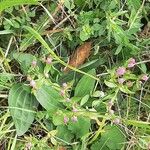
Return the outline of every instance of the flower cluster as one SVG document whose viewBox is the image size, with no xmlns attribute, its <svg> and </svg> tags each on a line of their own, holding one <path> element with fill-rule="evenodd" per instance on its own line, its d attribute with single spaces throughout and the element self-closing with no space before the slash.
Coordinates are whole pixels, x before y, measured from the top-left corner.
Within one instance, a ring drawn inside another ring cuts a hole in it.
<svg viewBox="0 0 150 150">
<path fill-rule="evenodd" d="M 77 116 L 73 115 L 71 118 L 71 121 L 75 123 L 75 122 L 79 121 L 78 120 Z M 70 121 L 69 117 L 65 116 L 64 117 L 63 121 L 65 125 L 66 124 L 69 122 L 69 119 Z"/>
<path fill-rule="evenodd" d="M 118 77 L 117 81 L 118 80 L 117 82 L 120 84 L 123 84 L 126 80 L 124 77 L 124 75 L 129 71 L 127 70 L 133 68 L 136 64 L 136 60 L 134 58 L 130 58 L 128 61 L 127 67 L 123 67 L 122 65 L 122 67 L 118 67 L 116 70 L 116 76 Z M 144 74 L 140 76 L 140 80 L 142 81 L 146 81 L 150 78 L 145 74 Z M 134 84 L 130 81 L 128 81 L 126 82 L 128 87 L 130 87 Z"/>
</svg>

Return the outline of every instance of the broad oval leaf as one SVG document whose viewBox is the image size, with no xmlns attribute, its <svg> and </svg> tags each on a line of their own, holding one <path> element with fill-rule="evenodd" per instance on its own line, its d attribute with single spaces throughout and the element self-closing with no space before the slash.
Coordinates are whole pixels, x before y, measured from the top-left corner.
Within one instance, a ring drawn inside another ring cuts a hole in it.
<svg viewBox="0 0 150 150">
<path fill-rule="evenodd" d="M 74 96 L 78 97 L 82 97 L 89 94 L 93 91 L 95 83 L 95 80 L 94 79 L 89 77 L 89 76 L 84 75 L 80 80 L 77 85 L 75 89 L 75 95 Z M 89 71 L 88 74 L 90 74 L 94 76 L 96 75 L 95 69 L 93 69 Z"/>
<path fill-rule="evenodd" d="M 33 111 L 37 108 L 38 104 L 38 103 L 35 97 L 25 89 L 28 88 L 25 85 L 21 84 L 14 84 L 10 90 L 8 99 L 8 103 L 10 108 L 10 112 L 14 122 L 16 129 L 18 137 L 19 136 L 23 135 L 28 129 L 32 123 L 34 119 L 35 113 L 37 112 Z"/>
<path fill-rule="evenodd" d="M 35 93 L 35 95 L 40 104 L 44 107 L 47 111 L 54 112 L 57 110 L 55 109 L 62 108 L 62 104 L 59 102 L 65 99 L 60 95 L 60 94 L 54 87 L 46 85 L 42 85 Z"/>
</svg>

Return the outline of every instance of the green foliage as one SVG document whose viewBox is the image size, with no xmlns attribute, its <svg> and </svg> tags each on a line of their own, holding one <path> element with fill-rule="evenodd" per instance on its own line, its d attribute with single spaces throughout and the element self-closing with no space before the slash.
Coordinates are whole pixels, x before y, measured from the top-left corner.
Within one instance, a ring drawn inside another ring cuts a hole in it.
<svg viewBox="0 0 150 150">
<path fill-rule="evenodd" d="M 115 126 L 107 126 L 104 128 L 105 132 L 101 135 L 101 137 L 99 141 L 94 143 L 91 148 L 93 150 L 95 150 L 99 148 L 99 149 L 103 149 L 108 150 L 106 149 L 110 150 L 108 149 L 114 150 L 118 150 L 122 149 L 124 144 L 126 141 L 126 137 L 119 127 Z"/>
<path fill-rule="evenodd" d="M 8 101 L 10 109 L 10 112 L 13 118 L 13 122 L 14 121 L 17 133 L 19 136 L 23 135 L 29 128 L 32 123 L 34 119 L 35 113 L 36 113 L 35 111 L 37 107 L 38 104 L 35 98 L 31 93 L 30 95 L 30 89 L 27 87 L 21 84 L 16 84 L 14 85 L 13 85 L 11 89 L 10 89 Z"/>
<path fill-rule="evenodd" d="M 57 126 L 57 132 L 58 130 L 57 136 L 61 139 L 70 143 L 71 143 L 72 137 L 73 139 L 73 135 L 67 127 L 68 126 L 62 125 L 61 126 Z"/>
<path fill-rule="evenodd" d="M 54 112 L 58 109 L 62 107 L 61 106 L 60 101 L 64 99 L 63 98 L 55 88 L 51 86 L 43 85 L 35 92 L 35 95 L 40 104 L 44 107 L 47 111 Z"/>
<path fill-rule="evenodd" d="M 33 0 L 0 0 L 0 10 L 1 14 L 0 21 L 0 146 L 4 149 L 31 149 L 35 150 L 39 149 L 44 150 L 49 149 L 88 150 L 99 150 L 148 149 L 150 139 L 149 134 L 150 134 L 149 111 L 150 113 L 149 92 L 149 46 L 150 42 L 149 38 L 150 6 L 147 1 L 133 0 L 120 1 L 114 0 L 71 0 L 49 1 L 45 0 L 41 1 Z M 82 58 L 82 52 L 86 54 L 86 42 L 91 42 L 92 44 L 89 55 L 85 55 L 85 60 L 79 67 L 72 67 L 70 61 L 74 63 L 78 60 Z M 65 72 L 64 67 L 68 67 L 70 70 Z"/>
<path fill-rule="evenodd" d="M 88 134 L 90 127 L 90 120 L 86 118 L 80 117 L 79 117 L 77 122 L 75 123 L 71 123 L 68 125 L 68 129 L 72 131 L 70 132 L 75 134 L 77 138 L 81 138 L 87 134 Z"/>
<path fill-rule="evenodd" d="M 1 0 L 0 3 L 0 12 L 9 7 L 11 7 L 17 5 L 30 4 L 37 4 L 38 1 L 36 0 Z"/>
<path fill-rule="evenodd" d="M 20 53 L 14 53 L 13 56 L 16 61 L 18 61 L 19 65 L 20 63 L 21 69 L 26 75 L 28 71 L 31 66 L 32 61 L 36 58 L 34 56 L 30 54 Z"/>
<path fill-rule="evenodd" d="M 95 80 L 91 78 L 86 76 L 85 74 L 80 80 L 77 85 L 75 89 L 75 94 L 73 94 L 77 97 L 82 97 L 86 95 L 91 93 L 93 90 L 95 82 Z M 88 72 L 88 73 L 92 75 L 95 75 L 95 70 L 94 69 Z"/>
</svg>

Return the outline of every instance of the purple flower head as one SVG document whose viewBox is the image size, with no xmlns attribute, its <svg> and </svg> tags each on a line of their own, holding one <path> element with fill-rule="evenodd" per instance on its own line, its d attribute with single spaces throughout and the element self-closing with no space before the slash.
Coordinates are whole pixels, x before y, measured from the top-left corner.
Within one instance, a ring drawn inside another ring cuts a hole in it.
<svg viewBox="0 0 150 150">
<path fill-rule="evenodd" d="M 134 58 L 130 58 L 128 64 L 128 68 L 131 68 L 135 66 L 136 64 L 136 62 Z"/>
<path fill-rule="evenodd" d="M 30 81 L 30 86 L 34 88 L 36 87 L 36 82 L 33 80 Z"/>
<path fill-rule="evenodd" d="M 120 76 L 125 74 L 126 70 L 126 68 L 124 67 L 119 67 L 116 72 L 117 76 Z"/>
<path fill-rule="evenodd" d="M 77 116 L 74 116 L 71 118 L 72 122 L 77 122 L 78 120 Z"/>
<path fill-rule="evenodd" d="M 145 74 L 143 75 L 142 75 L 141 79 L 144 81 L 146 81 L 150 78 Z"/>
<path fill-rule="evenodd" d="M 67 124 L 69 120 L 69 118 L 65 116 L 64 119 L 64 124 Z"/>
<path fill-rule="evenodd" d="M 125 80 L 124 78 L 119 78 L 118 81 L 119 84 L 123 84 Z"/>
<path fill-rule="evenodd" d="M 47 57 L 46 62 L 47 64 L 51 64 L 52 62 L 52 58 L 51 57 Z"/>
<path fill-rule="evenodd" d="M 36 67 L 37 63 L 37 61 L 33 60 L 32 63 L 32 67 Z"/>
</svg>

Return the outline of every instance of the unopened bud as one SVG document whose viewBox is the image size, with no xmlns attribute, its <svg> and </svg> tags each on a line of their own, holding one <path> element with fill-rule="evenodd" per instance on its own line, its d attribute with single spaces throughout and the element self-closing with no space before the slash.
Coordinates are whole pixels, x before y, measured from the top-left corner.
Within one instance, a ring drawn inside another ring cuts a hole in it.
<svg viewBox="0 0 150 150">
<path fill-rule="evenodd" d="M 32 63 L 32 67 L 36 67 L 37 63 L 37 61 L 33 60 Z"/>
<path fill-rule="evenodd" d="M 71 118 L 72 122 L 77 122 L 78 120 L 77 116 L 74 116 Z"/>
<path fill-rule="evenodd" d="M 46 62 L 47 64 L 51 64 L 52 62 L 52 58 L 51 57 L 47 57 Z"/>
<path fill-rule="evenodd" d="M 30 81 L 30 86 L 34 88 L 36 87 L 36 82 L 33 80 Z"/>
</svg>

